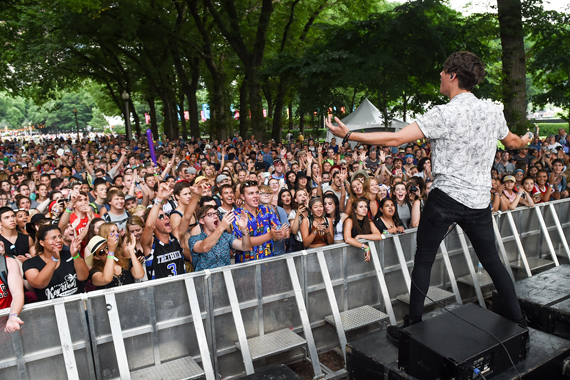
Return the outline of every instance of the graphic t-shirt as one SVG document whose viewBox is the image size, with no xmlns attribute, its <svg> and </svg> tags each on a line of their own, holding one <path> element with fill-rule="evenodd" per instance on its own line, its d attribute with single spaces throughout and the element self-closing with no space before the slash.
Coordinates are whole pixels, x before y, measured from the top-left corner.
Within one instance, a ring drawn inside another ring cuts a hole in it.
<svg viewBox="0 0 570 380">
<path fill-rule="evenodd" d="M 75 269 L 73 260 L 69 260 L 71 255 L 69 250 L 61 250 L 59 265 L 54 272 L 50 281 L 45 288 L 38 289 L 34 289 L 38 301 L 51 300 L 84 292 L 84 281 L 77 281 L 77 275 Z M 46 265 L 41 256 L 36 256 L 27 260 L 23 264 L 24 278 L 26 272 L 30 269 L 36 269 L 41 272 Z"/>
<path fill-rule="evenodd" d="M 432 150 L 432 170 L 434 177 L 433 188 L 438 188 L 457 201 L 470 208 L 477 209 L 483 209 L 488 207 L 489 193 L 491 186 L 491 169 L 493 165 L 498 140 L 504 139 L 508 135 L 509 130 L 501 108 L 494 104 L 477 98 L 470 92 L 458 94 L 446 104 L 434 107 L 416 120 L 419 127 L 426 138 L 430 139 Z"/>
</svg>

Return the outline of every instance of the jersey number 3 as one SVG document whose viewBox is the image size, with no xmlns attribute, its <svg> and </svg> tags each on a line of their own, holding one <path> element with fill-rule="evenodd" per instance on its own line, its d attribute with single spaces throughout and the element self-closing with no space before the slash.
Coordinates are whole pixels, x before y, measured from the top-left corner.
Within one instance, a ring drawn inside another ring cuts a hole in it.
<svg viewBox="0 0 570 380">
<path fill-rule="evenodd" d="M 170 270 L 173 276 L 175 276 L 177 275 L 176 264 L 172 263 L 166 266 L 166 268 Z"/>
</svg>

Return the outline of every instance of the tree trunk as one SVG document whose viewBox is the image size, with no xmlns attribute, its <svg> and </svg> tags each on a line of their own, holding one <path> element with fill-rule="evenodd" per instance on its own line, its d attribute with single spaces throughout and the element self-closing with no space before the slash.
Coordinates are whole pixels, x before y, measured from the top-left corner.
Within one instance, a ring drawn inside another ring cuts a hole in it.
<svg viewBox="0 0 570 380">
<path fill-rule="evenodd" d="M 187 126 L 185 117 L 184 112 L 184 95 L 182 92 L 181 96 L 181 100 L 179 106 L 179 111 L 178 109 L 180 121 L 182 128 L 182 138 L 185 142 L 187 139 Z"/>
<path fill-rule="evenodd" d="M 133 116 L 135 124 L 135 131 L 137 138 L 141 136 L 141 130 L 140 119 L 132 100 L 132 98 L 129 98 L 129 102 L 130 104 L 129 106 Z"/>
<path fill-rule="evenodd" d="M 251 113 L 251 127 L 257 141 L 265 141 L 264 130 L 264 124 L 262 99 L 262 89 L 257 77 L 257 69 L 250 69 L 248 75 L 249 100 Z"/>
<path fill-rule="evenodd" d="M 277 91 L 275 103 L 275 110 L 273 118 L 272 139 L 279 143 L 282 139 L 282 130 L 283 112 L 285 93 L 285 89 L 283 85 L 279 79 L 279 83 L 277 87 Z"/>
<path fill-rule="evenodd" d="M 300 120 L 299 124 L 300 134 L 303 134 L 304 136 L 305 124 L 305 120 L 304 115 L 302 112 L 300 115 Z"/>
<path fill-rule="evenodd" d="M 250 136 L 247 136 L 248 132 L 248 88 L 246 79 L 244 78 L 239 88 L 239 106 L 240 110 L 239 121 L 239 127 L 240 135 L 244 141 Z"/>
<path fill-rule="evenodd" d="M 156 140 L 158 139 L 158 126 L 156 114 L 156 109 L 155 102 L 153 98 L 148 98 L 147 102 L 149 106 L 149 113 L 151 121 L 151 130 L 153 135 L 153 139 Z"/>
<path fill-rule="evenodd" d="M 274 105 L 273 98 L 270 87 L 270 85 L 266 83 L 262 88 L 263 93 L 265 97 L 267 104 L 267 110 L 266 117 L 269 118 L 273 118 Z"/>
<path fill-rule="evenodd" d="M 190 131 L 191 137 L 196 138 L 196 139 L 200 137 L 199 118 L 199 114 L 198 110 L 196 94 L 200 77 L 199 64 L 200 62 L 198 58 L 194 58 L 191 62 L 192 72 L 192 77 L 191 77 L 189 93 L 185 93 L 188 99 L 189 117 Z"/>
<path fill-rule="evenodd" d="M 289 116 L 288 127 L 289 132 L 293 129 L 294 125 L 293 120 L 293 103 L 291 100 L 288 105 Z"/>
<path fill-rule="evenodd" d="M 510 129 L 521 133 L 525 131 L 527 102 L 526 99 L 526 59 L 524 47 L 524 33 L 522 19 L 521 0 L 497 0 L 501 42 L 502 46 L 503 88 L 503 92 L 504 114 Z"/>
</svg>

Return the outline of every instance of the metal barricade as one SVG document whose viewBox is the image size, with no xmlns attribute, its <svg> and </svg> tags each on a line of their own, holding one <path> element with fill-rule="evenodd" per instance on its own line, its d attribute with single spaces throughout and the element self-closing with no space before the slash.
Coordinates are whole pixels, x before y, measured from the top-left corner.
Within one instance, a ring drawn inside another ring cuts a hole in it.
<svg viewBox="0 0 570 380">
<path fill-rule="evenodd" d="M 329 375 L 319 361 L 318 353 L 344 344 L 348 339 L 381 327 L 386 323 L 395 324 L 408 309 L 402 301 L 409 292 L 409 274 L 415 253 L 416 229 L 370 244 L 372 260 L 367 264 L 362 250 L 343 243 L 231 266 L 80 295 L 26 306 L 21 314 L 25 324 L 19 333 L 7 334 L 1 332 L 0 379 L 104 379 L 155 378 L 168 373 L 171 378 L 217 378 L 231 378 L 251 373 L 268 365 L 306 360 L 312 363 L 315 379 Z M 521 208 L 494 216 L 498 251 L 505 265 L 514 267 L 525 258 L 529 263 L 541 258 L 556 266 L 556 258 L 567 261 L 570 256 L 567 240 L 570 234 L 570 201 L 563 200 L 529 209 Z M 448 292 L 447 299 L 462 302 L 456 280 L 471 278 L 471 283 L 479 288 L 486 285 L 473 276 L 477 260 L 467 236 L 457 227 L 444 240 L 433 267 L 430 288 Z M 483 294 L 476 290 L 480 303 Z M 6 316 L 10 311 L 3 310 L 0 316 Z M 520 269 L 526 273 L 524 264 Z"/>
</svg>

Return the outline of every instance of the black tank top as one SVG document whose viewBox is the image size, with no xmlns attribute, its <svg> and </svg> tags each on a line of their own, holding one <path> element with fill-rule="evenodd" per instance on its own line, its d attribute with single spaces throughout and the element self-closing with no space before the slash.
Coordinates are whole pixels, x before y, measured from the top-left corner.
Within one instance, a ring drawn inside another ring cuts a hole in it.
<svg viewBox="0 0 570 380">
<path fill-rule="evenodd" d="M 169 243 L 165 244 L 163 243 L 155 237 L 153 237 L 153 244 L 151 252 L 145 261 L 148 279 L 156 279 L 174 276 L 185 273 L 184 258 L 182 249 L 178 240 L 171 233 Z"/>
<path fill-rule="evenodd" d="M 29 236 L 22 233 L 18 232 L 18 235 L 15 244 L 13 244 L 8 240 L 1 235 L 0 236 L 0 241 L 4 242 L 5 251 L 8 256 L 17 256 L 24 255 L 29 252 Z"/>
<path fill-rule="evenodd" d="M 358 228 L 357 230 L 356 224 L 353 223 L 353 226 L 351 232 L 351 237 L 353 238 L 359 235 Z M 357 219 L 356 221 L 361 229 L 362 231 L 363 229 L 365 220 L 359 220 Z"/>
</svg>

